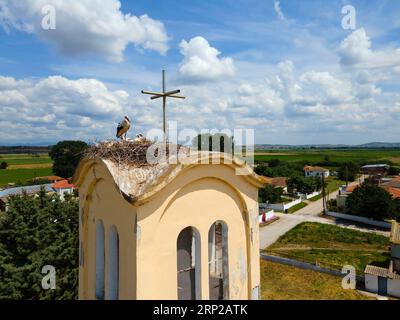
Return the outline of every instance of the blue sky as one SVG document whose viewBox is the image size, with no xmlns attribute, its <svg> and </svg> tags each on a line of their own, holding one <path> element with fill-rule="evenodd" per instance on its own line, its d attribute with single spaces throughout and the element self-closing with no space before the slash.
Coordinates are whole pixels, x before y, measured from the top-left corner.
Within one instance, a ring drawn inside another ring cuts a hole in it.
<svg viewBox="0 0 400 320">
<path fill-rule="evenodd" d="M 217 129 L 251 128 L 255 130 L 256 143 L 289 144 L 340 143 L 356 144 L 374 141 L 399 142 L 400 100 L 399 82 L 400 72 L 400 2 L 394 0 L 378 1 L 299 1 L 286 0 L 206 1 L 139 0 L 133 1 L 99 0 L 63 1 L 47 0 L 23 1 L 0 0 L 0 145 L 50 143 L 66 138 L 90 141 L 113 138 L 116 124 L 126 113 L 134 120 L 131 135 L 162 127 L 161 106 L 140 94 L 140 89 L 159 89 L 161 70 L 166 68 L 168 84 L 171 88 L 179 87 L 188 98 L 184 101 L 171 101 L 168 110 L 169 119 L 177 121 L 178 129 Z M 356 28 L 348 31 L 342 28 L 342 7 L 350 3 L 356 10 Z M 56 30 L 44 30 L 41 26 L 44 15 L 41 10 L 47 4 L 53 5 L 56 13 Z"/>
</svg>

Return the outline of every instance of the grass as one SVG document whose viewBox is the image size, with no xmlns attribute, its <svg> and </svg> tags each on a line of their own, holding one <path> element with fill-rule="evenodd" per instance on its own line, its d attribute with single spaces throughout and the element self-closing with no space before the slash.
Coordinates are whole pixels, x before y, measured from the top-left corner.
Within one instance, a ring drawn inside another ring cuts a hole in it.
<svg viewBox="0 0 400 320">
<path fill-rule="evenodd" d="M 7 162 L 9 166 L 10 165 L 16 165 L 37 164 L 51 164 L 52 162 L 51 158 L 46 154 L 39 154 L 38 158 L 27 154 L 18 155 L 4 154 L 6 155 L 0 155 L 0 162 Z"/>
<path fill-rule="evenodd" d="M 32 179 L 37 177 L 42 176 L 52 175 L 52 166 L 53 162 L 47 153 L 42 153 L 35 156 L 28 154 L 0 154 L 0 162 L 6 162 L 10 166 L 5 170 L 0 170 L 0 187 L 4 187 L 9 183 L 24 183 Z"/>
<path fill-rule="evenodd" d="M 307 206 L 308 205 L 304 202 L 302 202 L 288 209 L 288 213 L 293 213 Z"/>
<path fill-rule="evenodd" d="M 341 163 L 351 161 L 360 161 L 362 162 L 387 160 L 391 161 L 395 164 L 400 164 L 400 149 L 367 149 L 369 150 L 361 149 L 348 149 L 330 150 L 312 149 L 310 150 L 279 150 L 278 154 L 275 149 L 269 155 L 267 150 L 260 150 L 255 152 L 255 161 L 267 161 L 272 159 L 276 159 L 288 161 L 308 161 L 312 163 L 323 162 L 327 160 Z"/>
<path fill-rule="evenodd" d="M 346 183 L 347 182 L 337 179 L 339 178 L 333 177 L 328 177 L 326 180 L 327 185 L 326 190 L 326 195 L 327 195 L 332 192 L 337 191 L 341 185 L 345 185 Z M 323 196 L 322 193 L 318 195 L 307 200 L 314 202 L 320 199 L 322 199 Z"/>
<path fill-rule="evenodd" d="M 5 186 L 9 183 L 24 183 L 36 177 L 52 175 L 52 169 L 50 168 L 35 168 L 33 169 L 14 169 L 0 170 L 0 187 Z"/>
<path fill-rule="evenodd" d="M 346 181 L 341 180 L 335 177 L 328 177 L 326 180 L 327 185 L 326 190 L 327 193 L 330 193 L 335 191 L 338 190 L 341 185 L 345 185 L 346 183 Z"/>
<path fill-rule="evenodd" d="M 302 261 L 313 263 L 316 263 L 322 266 L 337 270 L 341 270 L 346 265 L 353 266 L 356 270 L 357 274 L 361 275 L 364 272 L 366 265 L 373 263 L 375 265 L 387 267 L 390 259 L 390 253 L 386 251 L 366 250 L 345 250 L 335 249 L 331 250 L 327 249 L 316 249 L 297 250 L 287 250 L 283 249 L 273 250 L 272 253 L 281 256 L 292 259 Z"/>
<path fill-rule="evenodd" d="M 358 273 L 362 273 L 366 265 L 372 263 L 383 266 L 387 264 L 390 259 L 390 255 L 388 251 L 389 239 L 385 236 L 348 229 L 332 225 L 323 224 L 317 223 L 305 222 L 298 225 L 282 236 L 272 245 L 265 250 L 268 253 L 308 262 L 313 263 L 318 262 L 320 265 L 340 270 L 345 265 L 351 265 L 355 267 Z"/>
<path fill-rule="evenodd" d="M 267 261 L 261 260 L 261 299 L 266 300 L 362 300 L 371 299 L 354 290 L 344 290 L 341 286 L 341 278 L 326 274 L 324 274 L 309 270 L 305 270 L 294 267 L 271 262 Z"/>
</svg>

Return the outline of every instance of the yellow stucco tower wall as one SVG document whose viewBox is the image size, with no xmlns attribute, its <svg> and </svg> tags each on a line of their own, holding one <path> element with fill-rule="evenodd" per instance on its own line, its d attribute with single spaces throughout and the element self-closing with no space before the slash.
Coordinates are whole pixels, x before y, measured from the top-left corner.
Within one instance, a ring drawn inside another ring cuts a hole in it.
<svg viewBox="0 0 400 320">
<path fill-rule="evenodd" d="M 121 191 L 123 182 L 103 159 L 84 159 L 80 164 L 74 178 L 80 192 L 80 246 L 79 299 L 95 299 L 96 273 L 96 222 L 101 221 L 104 226 L 104 250 L 105 254 L 104 271 L 104 285 L 105 299 L 109 298 L 108 277 L 110 265 L 109 248 L 109 231 L 113 226 L 117 229 L 119 240 L 118 299 L 177 299 L 177 239 L 180 232 L 187 227 L 193 227 L 199 234 L 200 248 L 198 265 L 199 279 L 196 285 L 198 292 L 196 298 L 209 299 L 208 233 L 211 225 L 217 221 L 224 221 L 228 229 L 227 237 L 229 281 L 229 299 L 257 299 L 259 295 L 260 274 L 258 212 L 258 189 L 262 184 L 258 177 L 242 163 L 235 161 L 231 164 L 203 164 L 197 160 L 185 165 L 171 165 L 169 169 L 136 198 L 129 198 Z M 249 175 L 237 175 L 235 170 L 239 167 L 246 167 Z M 217 156 L 222 159 L 225 155 L 221 154 Z"/>
</svg>

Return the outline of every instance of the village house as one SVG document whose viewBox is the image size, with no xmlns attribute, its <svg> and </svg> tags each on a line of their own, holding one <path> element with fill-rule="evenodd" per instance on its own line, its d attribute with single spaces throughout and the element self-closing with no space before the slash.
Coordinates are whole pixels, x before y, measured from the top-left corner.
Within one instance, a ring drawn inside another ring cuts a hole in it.
<svg viewBox="0 0 400 320">
<path fill-rule="evenodd" d="M 21 195 L 25 193 L 31 196 L 38 194 L 43 187 L 45 192 L 50 194 L 51 193 L 57 193 L 63 200 L 66 193 L 72 194 L 75 187 L 71 184 L 69 184 L 67 180 L 62 180 L 55 183 L 36 185 L 25 186 L 19 187 L 10 188 L 0 191 L 0 211 L 7 211 L 8 203 L 10 197 L 14 195 Z"/>
<path fill-rule="evenodd" d="M 351 183 L 346 186 L 344 185 L 339 188 L 339 191 L 336 197 L 337 203 L 337 207 L 340 208 L 344 209 L 346 206 L 346 199 L 360 184 L 359 180 Z M 385 179 L 385 182 L 379 184 L 379 186 L 391 194 L 391 195 L 394 199 L 399 198 L 400 198 L 400 176 L 397 176 L 397 177 Z"/>
<path fill-rule="evenodd" d="M 69 183 L 68 180 L 61 180 L 52 184 L 52 189 L 59 195 L 61 199 L 64 199 L 64 197 L 67 193 L 68 194 L 72 195 L 74 190 L 74 185 Z"/>
<path fill-rule="evenodd" d="M 325 178 L 329 177 L 330 173 L 331 172 L 327 169 L 321 167 L 315 166 L 306 166 L 303 168 L 305 175 L 305 177 L 325 177 Z"/>
<path fill-rule="evenodd" d="M 388 268 L 385 268 L 372 265 L 367 265 L 365 272 L 365 284 L 366 290 L 380 295 L 387 296 L 387 295 L 400 298 L 400 223 L 393 221 L 392 224 L 390 239 L 391 243 L 391 260 Z"/>
<path fill-rule="evenodd" d="M 52 187 L 52 184 L 46 184 L 42 185 L 35 185 L 19 187 L 10 188 L 0 191 L 0 212 L 3 211 L 7 211 L 8 203 L 10 197 L 14 195 L 21 195 L 25 192 L 28 195 L 34 195 L 38 193 L 42 189 L 40 188 L 44 188 L 45 192 L 49 193 L 54 191 Z"/>
<path fill-rule="evenodd" d="M 98 154 L 85 158 L 80 162 L 73 180 L 80 191 L 80 240 L 79 299 L 258 299 L 260 294 L 259 233 L 258 189 L 263 186 L 262 182 L 247 164 L 225 153 L 211 152 L 200 152 L 185 156 L 180 162 L 166 161 L 151 165 L 140 162 L 141 155 L 138 151 L 123 161 L 110 157 L 107 150 L 103 156 Z M 108 144 L 116 155 L 121 146 L 130 142 Z M 247 175 L 236 175 L 236 168 L 245 171 Z M 134 145 L 129 145 L 130 150 L 137 149 Z"/>
<path fill-rule="evenodd" d="M 361 173 L 369 175 L 386 175 L 390 167 L 389 165 L 385 164 L 374 164 L 370 165 L 366 165 L 360 168 Z"/>
<path fill-rule="evenodd" d="M 271 178 L 271 177 L 262 176 L 262 179 L 265 184 L 273 186 L 275 188 L 281 188 L 286 194 L 287 190 L 287 184 L 286 182 L 287 178 L 285 177 L 275 177 Z"/>
<path fill-rule="evenodd" d="M 356 181 L 346 185 L 344 185 L 339 188 L 339 191 L 336 197 L 337 205 L 338 208 L 340 208 L 344 209 L 346 207 L 346 203 L 347 197 L 361 184 L 357 181 Z"/>
</svg>

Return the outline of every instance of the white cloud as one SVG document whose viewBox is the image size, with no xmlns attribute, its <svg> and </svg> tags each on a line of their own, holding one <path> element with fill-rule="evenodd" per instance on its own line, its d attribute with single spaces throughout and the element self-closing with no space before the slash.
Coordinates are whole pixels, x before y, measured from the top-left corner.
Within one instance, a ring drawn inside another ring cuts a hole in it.
<svg viewBox="0 0 400 320">
<path fill-rule="evenodd" d="M 338 49 L 341 61 L 345 66 L 349 66 L 361 69 L 399 68 L 400 68 L 400 48 L 393 49 L 375 50 L 372 49 L 372 43 L 364 28 L 360 28 L 351 33 L 351 34 L 342 41 Z"/>
<path fill-rule="evenodd" d="M 185 78 L 195 80 L 214 80 L 226 76 L 232 76 L 235 72 L 235 68 L 233 59 L 229 57 L 219 58 L 220 52 L 215 48 L 210 46 L 207 40 L 202 37 L 198 36 L 191 39 L 189 42 L 182 40 L 180 44 L 181 52 L 184 57 L 179 70 L 180 72 Z"/>
<path fill-rule="evenodd" d="M 285 17 L 280 6 L 280 1 L 276 0 L 274 0 L 274 9 L 278 16 L 280 20 L 285 20 Z"/>
<path fill-rule="evenodd" d="M 0 77 L 0 123 L 1 143 L 12 143 L 13 141 L 52 142 L 65 138 L 73 138 L 86 140 L 101 137 L 114 137 L 115 125 L 125 113 L 130 111 L 128 107 L 128 94 L 124 91 L 110 91 L 102 82 L 92 79 L 86 79 L 70 80 L 60 76 L 53 76 L 34 81 L 28 80 L 16 80 L 12 78 Z M 16 85 L 10 86 L 10 82 Z"/>
<path fill-rule="evenodd" d="M 53 44 L 65 55 L 74 55 L 92 53 L 99 54 L 113 61 L 123 61 L 123 52 L 130 43 L 145 49 L 154 50 L 162 54 L 166 54 L 168 38 L 165 28 L 162 22 L 152 19 L 148 15 L 136 16 L 121 12 L 121 3 L 117 0 L 81 0 L 77 1 L 57 0 L 20 0 L 16 1 L 0 0 L 0 23 L 6 30 L 12 28 L 37 35 L 40 39 Z M 42 20 L 44 16 L 41 9 L 46 5 L 53 5 L 56 10 L 56 30 L 43 30 L 42 25 Z"/>
</svg>

